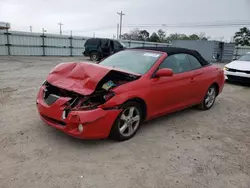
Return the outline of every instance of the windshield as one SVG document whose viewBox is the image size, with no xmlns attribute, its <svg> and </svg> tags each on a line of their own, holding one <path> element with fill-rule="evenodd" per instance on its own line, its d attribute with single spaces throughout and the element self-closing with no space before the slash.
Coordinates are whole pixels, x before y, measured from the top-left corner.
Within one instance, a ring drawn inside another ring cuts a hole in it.
<svg viewBox="0 0 250 188">
<path fill-rule="evenodd" d="M 246 54 L 242 56 L 237 60 L 242 61 L 250 61 L 250 54 Z"/>
<path fill-rule="evenodd" d="M 115 68 L 122 69 L 127 71 L 132 72 L 139 74 L 144 74 L 151 68 L 161 55 L 161 53 L 159 52 L 149 52 L 145 51 L 129 50 L 126 50 L 119 52 L 109 57 L 101 62 L 100 63 L 101 65 L 108 66 Z"/>
</svg>

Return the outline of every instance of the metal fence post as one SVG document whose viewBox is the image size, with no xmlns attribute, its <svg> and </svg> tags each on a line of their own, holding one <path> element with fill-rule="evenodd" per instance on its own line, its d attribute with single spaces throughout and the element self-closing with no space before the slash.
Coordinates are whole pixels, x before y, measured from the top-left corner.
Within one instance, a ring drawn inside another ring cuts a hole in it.
<svg viewBox="0 0 250 188">
<path fill-rule="evenodd" d="M 70 51 L 70 55 L 72 58 L 73 54 L 73 40 L 72 42 L 73 38 L 72 36 L 69 37 L 70 43 L 70 47 L 69 45 Z"/>
<path fill-rule="evenodd" d="M 40 37 L 42 38 L 42 45 L 41 46 L 43 50 L 43 52 L 42 56 L 46 56 L 45 49 L 45 37 L 47 36 L 44 35 L 44 31 L 43 33 Z"/>
<path fill-rule="evenodd" d="M 3 34 L 6 34 L 7 44 L 5 44 L 7 47 L 8 55 L 11 55 L 10 48 L 11 45 L 9 39 L 9 35 L 12 34 L 8 32 L 8 29 L 6 29 L 6 33 Z"/>
<path fill-rule="evenodd" d="M 128 43 L 129 45 L 129 49 L 131 46 L 131 41 L 129 41 Z"/>
<path fill-rule="evenodd" d="M 240 47 L 236 46 L 236 50 L 235 59 L 239 58 L 238 57 L 238 52 L 239 48 Z"/>
</svg>

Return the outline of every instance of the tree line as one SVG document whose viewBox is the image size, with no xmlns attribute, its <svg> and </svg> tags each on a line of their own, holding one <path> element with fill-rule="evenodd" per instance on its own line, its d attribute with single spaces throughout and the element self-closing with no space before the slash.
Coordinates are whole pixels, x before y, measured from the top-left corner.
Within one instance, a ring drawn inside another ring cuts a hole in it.
<svg viewBox="0 0 250 188">
<path fill-rule="evenodd" d="M 173 40 L 208 40 L 212 37 L 207 36 L 204 32 L 197 34 L 186 35 L 186 34 L 175 33 L 167 35 L 165 31 L 161 29 L 160 28 L 157 32 L 153 32 L 150 36 L 150 33 L 146 30 L 141 30 L 137 28 L 136 28 L 127 33 L 123 34 L 122 37 L 123 40 L 132 40 L 143 41 L 156 42 L 165 43 L 169 42 Z M 236 45 L 241 46 L 250 46 L 250 30 L 246 27 L 242 27 L 244 28 L 240 28 L 238 32 L 236 32 L 233 38 Z"/>
<path fill-rule="evenodd" d="M 128 33 L 123 34 L 122 37 L 123 40 L 134 40 L 141 41 L 158 42 L 162 43 L 167 42 L 169 42 L 173 40 L 207 40 L 211 37 L 207 36 L 204 32 L 202 32 L 198 34 L 187 35 L 185 34 L 174 33 L 167 36 L 166 32 L 164 30 L 160 29 L 156 32 L 153 32 L 150 36 L 150 33 L 146 30 L 140 30 L 137 28 L 133 30 L 132 30 Z"/>
</svg>

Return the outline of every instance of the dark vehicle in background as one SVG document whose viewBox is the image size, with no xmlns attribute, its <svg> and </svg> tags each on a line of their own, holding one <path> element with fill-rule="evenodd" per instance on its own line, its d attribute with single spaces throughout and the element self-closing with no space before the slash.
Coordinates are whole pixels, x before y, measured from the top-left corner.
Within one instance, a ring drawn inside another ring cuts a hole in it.
<svg viewBox="0 0 250 188">
<path fill-rule="evenodd" d="M 107 57 L 112 54 L 122 50 L 125 49 L 125 45 L 121 42 L 117 40 L 106 39 L 102 38 L 91 38 L 87 40 L 84 46 L 85 48 L 85 52 L 84 50 L 83 55 L 90 57 L 91 60 L 94 61 L 98 61 L 102 59 L 103 58 Z"/>
</svg>

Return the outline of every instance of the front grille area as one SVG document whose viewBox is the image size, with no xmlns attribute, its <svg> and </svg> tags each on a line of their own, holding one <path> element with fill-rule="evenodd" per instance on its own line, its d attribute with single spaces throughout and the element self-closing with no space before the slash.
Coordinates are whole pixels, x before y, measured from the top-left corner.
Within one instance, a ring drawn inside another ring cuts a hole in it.
<svg viewBox="0 0 250 188">
<path fill-rule="evenodd" d="M 230 81 L 237 82 L 246 83 L 250 83 L 250 78 L 236 76 L 228 75 L 227 76 Z"/>
<path fill-rule="evenodd" d="M 44 115 L 42 115 L 43 118 L 48 121 L 54 124 L 56 124 L 62 126 L 66 126 L 66 123 L 65 123 L 61 121 L 59 121 L 57 120 Z"/>
<path fill-rule="evenodd" d="M 226 71 L 233 72 L 239 72 L 243 73 L 250 74 L 250 71 L 245 71 L 234 69 L 230 69 L 230 68 Z"/>
<path fill-rule="evenodd" d="M 46 81 L 44 85 L 45 87 L 43 91 L 43 98 L 47 105 L 49 105 L 49 106 L 56 102 L 60 97 L 68 97 L 72 99 L 68 101 L 70 105 L 73 101 L 80 95 L 73 92 L 62 89 L 52 85 L 47 82 Z"/>
</svg>

